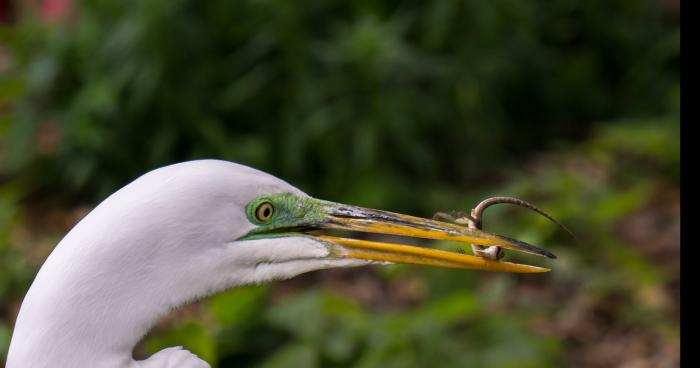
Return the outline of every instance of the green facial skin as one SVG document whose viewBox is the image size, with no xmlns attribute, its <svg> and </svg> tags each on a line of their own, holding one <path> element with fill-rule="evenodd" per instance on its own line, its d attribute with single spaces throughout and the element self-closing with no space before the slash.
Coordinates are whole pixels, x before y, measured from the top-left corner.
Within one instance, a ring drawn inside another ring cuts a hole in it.
<svg viewBox="0 0 700 368">
<path fill-rule="evenodd" d="M 326 202 L 309 197 L 303 197 L 290 193 L 279 193 L 281 194 L 266 195 L 256 198 L 249 203 L 245 209 L 248 220 L 257 227 L 238 240 L 248 240 L 295 235 L 304 235 L 292 229 L 296 228 L 313 226 L 316 224 L 320 224 L 327 215 L 326 210 Z M 273 214 L 268 220 L 264 221 L 258 220 L 255 213 L 257 208 L 265 202 L 270 203 L 273 208 Z M 284 231 L 284 229 L 289 229 L 292 231 Z"/>
</svg>

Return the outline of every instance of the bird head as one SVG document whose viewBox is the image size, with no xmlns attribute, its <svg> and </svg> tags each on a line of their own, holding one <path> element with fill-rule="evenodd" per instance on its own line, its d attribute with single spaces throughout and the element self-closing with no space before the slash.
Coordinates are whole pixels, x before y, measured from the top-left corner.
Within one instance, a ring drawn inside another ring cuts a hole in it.
<svg viewBox="0 0 700 368">
<path fill-rule="evenodd" d="M 444 222 L 316 199 L 276 177 L 248 167 L 223 161 L 205 160 L 173 165 L 153 171 L 129 185 L 148 189 L 139 196 L 148 202 L 140 216 L 158 216 L 159 223 L 168 228 L 151 230 L 169 233 L 166 237 L 188 250 L 177 254 L 189 254 L 187 264 L 199 266 L 191 272 L 205 272 L 220 265 L 216 272 L 229 273 L 228 281 L 214 289 L 287 278 L 312 270 L 373 264 L 390 264 L 401 263 L 463 269 L 513 272 L 546 272 L 546 268 L 487 259 L 480 257 L 415 245 L 417 238 L 488 246 L 492 245 L 554 258 L 550 252 L 511 238 Z M 371 240 L 372 234 L 396 238 L 392 241 Z M 173 267 L 183 270 L 187 268 L 172 262 Z"/>
<path fill-rule="evenodd" d="M 514 272 L 546 272 L 546 268 L 495 260 L 417 245 L 421 238 L 507 248 L 553 258 L 550 252 L 511 238 L 454 224 L 318 199 L 271 175 L 246 166 L 220 160 L 198 160 L 167 166 L 147 173 L 113 194 L 86 216 L 58 245 L 43 268 L 63 269 L 68 263 L 77 269 L 74 282 L 81 283 L 89 277 L 91 286 L 109 284 L 113 294 L 119 294 L 115 289 L 122 285 L 126 293 L 136 290 L 158 290 L 173 297 L 170 306 L 232 287 L 288 278 L 313 270 L 374 264 L 411 264 L 463 269 Z M 119 275 L 120 283 L 114 284 L 115 275 Z"/>
</svg>

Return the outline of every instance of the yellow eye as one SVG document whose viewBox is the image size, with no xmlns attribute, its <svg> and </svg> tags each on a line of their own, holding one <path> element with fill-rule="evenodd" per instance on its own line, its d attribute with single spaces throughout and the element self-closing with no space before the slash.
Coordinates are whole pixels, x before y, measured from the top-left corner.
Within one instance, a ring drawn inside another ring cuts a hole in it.
<svg viewBox="0 0 700 368">
<path fill-rule="evenodd" d="M 263 222 L 269 221 L 272 217 L 274 213 L 274 208 L 272 204 L 268 202 L 263 202 L 256 208 L 255 212 L 255 216 L 258 221 Z"/>
</svg>

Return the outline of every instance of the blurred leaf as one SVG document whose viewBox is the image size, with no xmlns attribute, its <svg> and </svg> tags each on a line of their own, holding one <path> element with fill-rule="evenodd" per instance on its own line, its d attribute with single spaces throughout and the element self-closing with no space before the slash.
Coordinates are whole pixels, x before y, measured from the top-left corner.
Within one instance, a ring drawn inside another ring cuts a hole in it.
<svg viewBox="0 0 700 368">
<path fill-rule="evenodd" d="M 252 316 L 258 313 L 269 288 L 261 285 L 256 287 L 247 287 L 237 288 L 218 295 L 214 296 L 210 302 L 211 309 L 220 323 L 230 326 L 235 327 L 250 320 Z"/>
<path fill-rule="evenodd" d="M 301 344 L 291 344 L 281 349 L 274 354 L 262 364 L 258 367 L 263 368 L 276 368 L 299 367 L 307 367 L 311 368 L 319 366 L 316 352 L 313 347 Z"/>
<path fill-rule="evenodd" d="M 200 324 L 190 322 L 179 326 L 168 331 L 157 335 L 149 339 L 148 349 L 153 353 L 172 346 L 182 346 L 205 361 L 215 362 L 217 357 L 216 346 L 215 342 L 206 329 Z"/>
<path fill-rule="evenodd" d="M 11 336 L 11 330 L 4 324 L 0 324 L 0 360 L 6 359 L 7 354 L 9 347 Z"/>
</svg>

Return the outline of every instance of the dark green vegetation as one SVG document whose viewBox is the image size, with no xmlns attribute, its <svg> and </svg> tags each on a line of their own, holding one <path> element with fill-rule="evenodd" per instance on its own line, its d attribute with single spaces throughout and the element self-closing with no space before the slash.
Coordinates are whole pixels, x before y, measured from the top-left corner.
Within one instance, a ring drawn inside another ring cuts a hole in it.
<svg viewBox="0 0 700 368">
<path fill-rule="evenodd" d="M 554 268 L 550 274 L 518 276 L 412 267 L 373 268 L 317 272 L 278 284 L 233 290 L 173 314 L 147 338 L 137 353 L 144 355 L 168 345 L 184 345 L 219 366 L 380 367 L 469 366 L 482 367 L 611 366 L 676 367 L 679 335 L 679 28 L 673 2 L 585 1 L 532 2 L 512 1 L 360 2 L 184 1 L 154 0 L 135 2 L 82 1 L 65 21 L 47 26 L 29 13 L 0 29 L 0 362 L 6 349 L 19 302 L 45 255 L 90 206 L 146 170 L 181 160 L 212 157 L 241 162 L 275 174 L 319 198 L 427 216 L 437 211 L 467 210 L 489 195 L 514 195 L 536 204 L 570 227 L 580 239 L 581 246 L 545 219 L 508 205 L 488 211 L 484 228 L 555 251 L 557 261 L 517 255 L 518 260 Z"/>
</svg>

